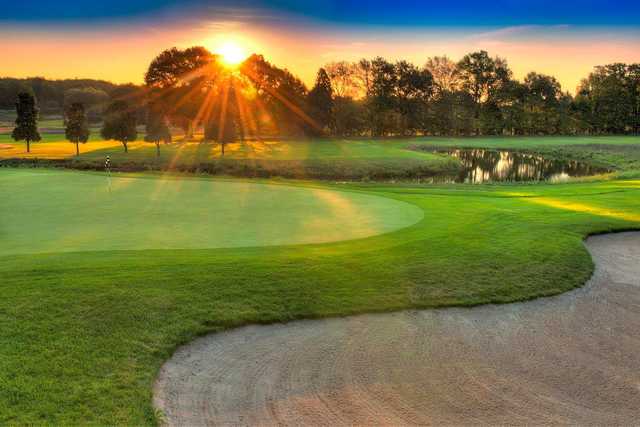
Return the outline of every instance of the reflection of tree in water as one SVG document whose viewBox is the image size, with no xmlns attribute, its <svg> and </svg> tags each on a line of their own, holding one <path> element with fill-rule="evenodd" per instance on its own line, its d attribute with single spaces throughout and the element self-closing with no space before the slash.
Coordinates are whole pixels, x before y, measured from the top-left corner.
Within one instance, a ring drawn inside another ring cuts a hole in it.
<svg viewBox="0 0 640 427">
<path fill-rule="evenodd" d="M 448 182 L 481 183 L 491 181 L 536 181 L 547 180 L 556 181 L 572 177 L 592 175 L 604 171 L 581 162 L 548 159 L 536 154 L 477 149 L 458 149 L 445 152 L 460 160 L 463 167 L 457 177 L 442 177 L 439 182 Z"/>
</svg>

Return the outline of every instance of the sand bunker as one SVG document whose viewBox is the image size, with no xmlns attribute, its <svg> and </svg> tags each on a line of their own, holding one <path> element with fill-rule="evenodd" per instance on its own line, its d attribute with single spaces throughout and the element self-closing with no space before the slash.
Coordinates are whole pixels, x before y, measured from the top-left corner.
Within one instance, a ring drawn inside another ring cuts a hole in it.
<svg viewBox="0 0 640 427">
<path fill-rule="evenodd" d="M 555 423 L 588 424 L 633 424 L 640 414 L 640 232 L 589 237 L 586 244 L 597 266 L 594 276 L 585 287 L 559 296 L 523 303 L 467 309 L 446 309 L 357 316 L 347 318 L 295 322 L 268 326 L 251 326 L 205 337 L 179 349 L 163 367 L 156 385 L 154 402 L 171 425 L 240 424 L 334 425 L 373 424 L 544 424 Z"/>
</svg>

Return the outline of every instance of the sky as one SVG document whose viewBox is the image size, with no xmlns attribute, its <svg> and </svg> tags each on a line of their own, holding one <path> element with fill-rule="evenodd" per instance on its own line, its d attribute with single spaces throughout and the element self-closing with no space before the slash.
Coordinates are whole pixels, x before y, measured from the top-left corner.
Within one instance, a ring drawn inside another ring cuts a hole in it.
<svg viewBox="0 0 640 427">
<path fill-rule="evenodd" d="M 172 46 L 183 47 L 203 45 L 213 51 L 230 41 L 243 47 L 247 53 L 260 53 L 276 65 L 287 68 L 311 85 L 319 67 L 329 62 L 383 56 L 390 60 L 407 59 L 421 66 L 430 56 L 447 54 L 453 61 L 472 51 L 483 49 L 507 59 L 516 77 L 522 79 L 530 70 L 556 76 L 566 91 L 574 92 L 580 80 L 588 75 L 594 66 L 614 62 L 640 62 L 640 1 L 568 0 L 505 0 L 483 1 L 459 0 L 455 2 L 421 0 L 317 1 L 285 0 L 113 0 L 109 1 L 57 0 L 54 8 L 51 1 L 37 0 L 18 1 L 0 0 L 0 76 L 22 77 L 39 76 L 50 78 L 97 78 L 122 83 L 126 82 L 141 83 L 148 63 L 160 52 Z"/>
</svg>

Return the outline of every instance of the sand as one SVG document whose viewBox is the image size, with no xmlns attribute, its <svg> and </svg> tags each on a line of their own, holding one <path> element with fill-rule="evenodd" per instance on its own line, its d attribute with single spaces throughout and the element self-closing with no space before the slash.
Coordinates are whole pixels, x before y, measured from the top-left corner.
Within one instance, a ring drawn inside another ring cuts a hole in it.
<svg viewBox="0 0 640 427">
<path fill-rule="evenodd" d="M 154 403 L 170 425 L 284 425 L 537 424 L 636 424 L 640 418 L 640 233 L 621 233 L 591 237 L 585 242 L 597 266 L 593 277 L 584 287 L 558 296 L 516 304 L 378 314 L 260 326 L 250 326 L 204 337 L 179 349 L 161 370 L 154 391 Z"/>
</svg>

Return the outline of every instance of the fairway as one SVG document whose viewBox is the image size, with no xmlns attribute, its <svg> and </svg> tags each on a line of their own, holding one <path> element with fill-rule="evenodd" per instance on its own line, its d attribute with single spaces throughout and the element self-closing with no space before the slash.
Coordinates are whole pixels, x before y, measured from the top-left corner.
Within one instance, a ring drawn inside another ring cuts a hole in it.
<svg viewBox="0 0 640 427">
<path fill-rule="evenodd" d="M 152 387 L 159 369 L 177 347 L 202 334 L 249 324 L 406 309 L 511 302 L 560 293 L 584 284 L 592 272 L 593 264 L 581 241 L 588 233 L 640 228 L 640 181 L 624 180 L 548 185 L 427 186 L 412 184 L 336 184 L 269 181 L 270 185 L 197 177 L 129 176 L 114 180 L 112 194 L 107 193 L 105 175 L 80 172 L 31 169 L 0 169 L 3 196 L 1 227 L 3 251 L 0 257 L 0 373 L 0 424 L 154 424 L 159 419 L 151 404 Z M 310 229 L 294 210 L 309 218 L 321 218 L 326 226 L 315 229 L 314 238 L 355 238 L 346 229 L 377 233 L 407 225 L 392 232 L 340 242 L 291 246 L 212 247 L 239 234 L 240 222 L 254 233 L 252 241 L 304 239 Z M 213 246 L 205 249 L 137 250 L 106 250 L 109 244 L 145 248 L 162 244 L 180 246 L 188 242 Z M 347 227 L 342 228 L 344 205 L 331 203 L 333 197 L 357 208 Z M 219 222 L 210 214 L 222 215 L 227 206 L 235 206 Z M 179 226 L 188 217 L 194 232 Z M 251 202 L 242 199 L 243 191 L 251 192 Z"/>
<path fill-rule="evenodd" d="M 116 250 L 217 248 L 319 243 L 368 237 L 408 226 L 419 221 L 424 214 L 416 206 L 395 200 L 353 192 L 243 182 L 221 181 L 183 177 L 121 176 L 110 178 L 105 174 L 93 174 L 69 171 L 21 170 L 2 170 L 0 183 L 3 193 L 2 245 L 0 255 L 28 253 Z"/>
</svg>

